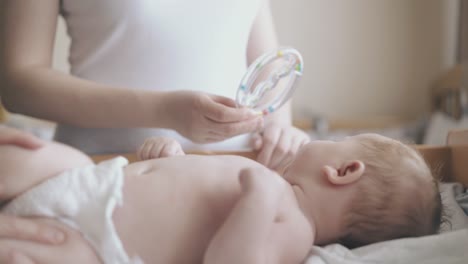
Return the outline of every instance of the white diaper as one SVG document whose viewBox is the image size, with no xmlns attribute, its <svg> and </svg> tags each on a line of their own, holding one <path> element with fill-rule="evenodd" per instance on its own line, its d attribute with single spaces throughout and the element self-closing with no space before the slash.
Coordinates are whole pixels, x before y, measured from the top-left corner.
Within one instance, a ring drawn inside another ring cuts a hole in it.
<svg viewBox="0 0 468 264">
<path fill-rule="evenodd" d="M 121 156 L 113 159 L 94 165 L 68 170 L 57 176 L 48 180 L 33 188 L 16 198 L 4 208 L 4 212 L 21 216 L 42 216 L 57 219 L 81 232 L 94 248 L 105 264 L 130 264 L 143 263 L 137 258 L 130 259 L 119 238 L 112 220 L 112 215 L 116 206 L 122 204 L 123 200 L 122 190 L 124 182 L 123 168 L 129 162 Z"/>
</svg>

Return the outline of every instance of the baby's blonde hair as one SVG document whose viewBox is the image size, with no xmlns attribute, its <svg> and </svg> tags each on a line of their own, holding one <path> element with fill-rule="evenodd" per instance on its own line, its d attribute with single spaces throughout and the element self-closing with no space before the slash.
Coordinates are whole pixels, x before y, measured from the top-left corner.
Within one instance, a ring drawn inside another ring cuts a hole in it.
<svg viewBox="0 0 468 264">
<path fill-rule="evenodd" d="M 358 190 L 351 204 L 351 208 L 345 220 L 347 233 L 339 241 L 349 248 L 353 248 L 381 241 L 406 237 L 416 237 L 438 233 L 442 215 L 441 197 L 438 191 L 438 185 L 427 164 L 417 151 L 397 141 L 373 135 L 363 136 L 359 141 L 363 148 L 359 155 L 366 168 L 363 177 L 358 184 Z"/>
</svg>

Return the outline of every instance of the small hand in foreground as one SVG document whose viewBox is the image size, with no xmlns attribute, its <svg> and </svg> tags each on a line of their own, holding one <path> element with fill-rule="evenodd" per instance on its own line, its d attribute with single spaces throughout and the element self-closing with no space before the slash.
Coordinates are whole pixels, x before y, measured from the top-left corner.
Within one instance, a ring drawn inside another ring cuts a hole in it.
<svg viewBox="0 0 468 264">
<path fill-rule="evenodd" d="M 310 142 L 309 136 L 301 130 L 290 125 L 282 125 L 275 123 L 271 123 L 266 125 L 263 132 L 255 134 L 252 139 L 253 148 L 258 151 L 257 161 L 271 169 L 281 173 L 294 158 L 300 147 Z"/>
<path fill-rule="evenodd" d="M 171 138 L 163 137 L 154 137 L 146 140 L 140 147 L 137 152 L 137 155 L 140 160 L 154 159 L 173 156 L 180 156 L 185 154 L 179 142 Z"/>
</svg>

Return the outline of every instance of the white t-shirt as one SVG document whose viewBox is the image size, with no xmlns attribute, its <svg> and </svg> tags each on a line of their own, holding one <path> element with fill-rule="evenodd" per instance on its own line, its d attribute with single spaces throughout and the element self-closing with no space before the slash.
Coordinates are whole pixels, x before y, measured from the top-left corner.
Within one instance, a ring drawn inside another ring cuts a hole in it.
<svg viewBox="0 0 468 264">
<path fill-rule="evenodd" d="M 104 84 L 133 89 L 144 89 L 164 91 L 181 90 L 197 90 L 234 98 L 240 81 L 247 67 L 246 55 L 248 39 L 251 27 L 260 7 L 262 0 L 109 0 L 63 0 L 61 8 L 71 40 L 70 56 L 71 72 L 74 76 Z M 68 125 L 58 124 L 55 139 L 78 148 L 90 154 L 102 153 L 133 152 L 149 136 L 164 135 L 176 138 L 186 150 L 200 149 L 219 150 L 248 149 L 248 136 L 244 135 L 222 142 L 204 145 L 195 144 L 173 131 L 164 129 L 94 129 L 73 127 Z"/>
</svg>

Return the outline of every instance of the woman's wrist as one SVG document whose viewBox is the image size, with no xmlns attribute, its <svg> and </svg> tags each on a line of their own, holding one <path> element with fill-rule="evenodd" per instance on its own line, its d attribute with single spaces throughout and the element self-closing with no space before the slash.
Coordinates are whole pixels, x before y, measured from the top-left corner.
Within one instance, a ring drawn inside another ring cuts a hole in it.
<svg viewBox="0 0 468 264">
<path fill-rule="evenodd" d="M 147 114 L 145 118 L 145 122 L 146 126 L 151 127 L 163 128 L 168 129 L 174 129 L 173 120 L 173 114 L 171 105 L 174 97 L 174 92 L 152 92 L 149 96 L 145 97 L 146 102 L 145 103 L 146 107 L 143 111 Z"/>
</svg>

